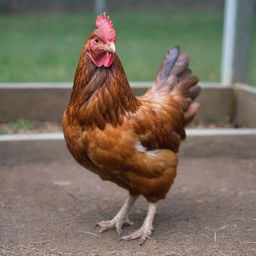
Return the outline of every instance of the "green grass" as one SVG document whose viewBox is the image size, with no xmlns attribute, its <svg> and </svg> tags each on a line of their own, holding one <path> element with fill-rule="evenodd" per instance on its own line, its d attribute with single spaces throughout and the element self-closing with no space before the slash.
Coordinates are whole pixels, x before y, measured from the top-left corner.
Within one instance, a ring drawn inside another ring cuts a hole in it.
<svg viewBox="0 0 256 256">
<path fill-rule="evenodd" d="M 0 129 L 0 135 L 6 134 L 6 131 L 2 129 Z"/>
<path fill-rule="evenodd" d="M 12 127 L 13 126 L 14 128 L 21 129 L 27 131 L 31 130 L 33 127 L 33 125 L 28 121 L 23 119 L 19 119 L 10 123 Z"/>
<path fill-rule="evenodd" d="M 191 66 L 194 72 L 204 81 L 220 81 L 220 67 L 223 13 L 209 12 L 178 12 L 174 13 L 166 12 L 135 12 L 131 12 L 117 12 L 111 13 L 111 18 L 115 26 L 117 34 L 117 51 L 127 73 L 129 80 L 153 80 L 160 63 L 163 57 L 170 47 L 181 45 L 183 51 L 187 52 L 191 57 Z M 76 13 L 74 14 L 33 14 L 8 16 L 0 15 L 0 81 L 4 82 L 13 81 L 72 81 L 82 45 L 84 40 L 94 27 L 95 15 L 91 13 Z M 253 72 L 252 80 L 256 82 L 256 71 Z M 256 54 L 254 54 L 253 63 L 256 64 Z"/>
</svg>

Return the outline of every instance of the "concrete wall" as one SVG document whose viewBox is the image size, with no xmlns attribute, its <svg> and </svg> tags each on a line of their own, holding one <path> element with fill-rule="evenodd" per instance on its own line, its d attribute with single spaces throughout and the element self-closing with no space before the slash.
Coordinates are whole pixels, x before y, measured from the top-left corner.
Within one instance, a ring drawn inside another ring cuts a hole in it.
<svg viewBox="0 0 256 256">
<path fill-rule="evenodd" d="M 12 121 L 19 118 L 31 120 L 48 121 L 60 121 L 64 110 L 68 103 L 71 90 L 71 83 L 19 83 L 15 84 L 3 83 L 0 86 L 0 122 Z M 224 87 L 219 84 L 203 83 L 202 86 L 203 90 L 197 101 L 201 104 L 200 112 L 194 121 L 206 124 L 211 123 L 216 123 L 221 125 L 235 120 L 241 126 L 256 127 L 256 90 L 247 86 L 237 85 L 234 90 L 230 87 Z M 130 82 L 137 96 L 142 95 L 152 83 L 149 82 Z"/>
<path fill-rule="evenodd" d="M 202 87 L 203 88 L 197 101 L 201 104 L 199 112 L 194 121 L 194 122 L 205 123 L 203 124 L 215 123 L 219 125 L 224 125 L 233 121 L 235 113 L 235 103 L 233 91 L 231 87 L 222 86 L 219 84 L 203 84 Z"/>
<path fill-rule="evenodd" d="M 236 84 L 234 88 L 235 99 L 238 104 L 236 104 L 236 118 L 235 122 L 239 124 L 240 125 L 248 127 L 256 127 L 256 88 L 254 87 L 241 84 Z"/>
<path fill-rule="evenodd" d="M 58 88 L 51 89 L 47 88 L 33 89 L 25 88 L 23 89 L 4 89 L 0 90 L 0 121 L 8 122 L 14 120 L 21 118 L 23 119 L 45 121 L 60 121 L 64 110 L 68 102 L 71 89 Z"/>
</svg>

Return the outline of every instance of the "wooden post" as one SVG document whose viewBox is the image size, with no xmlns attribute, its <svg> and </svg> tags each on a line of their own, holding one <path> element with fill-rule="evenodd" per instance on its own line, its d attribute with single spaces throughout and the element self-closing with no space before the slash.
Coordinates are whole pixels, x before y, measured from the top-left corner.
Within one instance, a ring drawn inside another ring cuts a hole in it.
<svg viewBox="0 0 256 256">
<path fill-rule="evenodd" d="M 231 84 L 235 82 L 248 82 L 248 78 L 250 65 L 250 58 L 251 54 L 250 51 L 252 40 L 252 35 L 253 19 L 255 10 L 255 6 L 256 0 L 225 0 L 225 7 L 224 27 L 223 38 L 222 61 L 222 83 L 226 85 Z"/>
<path fill-rule="evenodd" d="M 100 14 L 101 13 L 106 12 L 106 0 L 95 0 L 95 10 L 96 14 Z"/>
</svg>

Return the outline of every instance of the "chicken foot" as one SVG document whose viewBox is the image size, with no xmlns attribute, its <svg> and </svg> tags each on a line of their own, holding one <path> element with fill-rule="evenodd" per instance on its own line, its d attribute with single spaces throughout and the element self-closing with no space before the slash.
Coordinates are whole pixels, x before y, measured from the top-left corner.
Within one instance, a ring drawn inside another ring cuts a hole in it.
<svg viewBox="0 0 256 256">
<path fill-rule="evenodd" d="M 129 211 L 135 202 L 138 197 L 136 194 L 136 196 L 129 194 L 129 196 L 119 211 L 113 218 L 113 219 L 106 221 L 102 221 L 96 224 L 98 225 L 95 226 L 100 226 L 100 228 L 99 232 L 102 232 L 113 229 L 117 229 L 116 230 L 119 236 L 121 235 L 122 227 L 125 225 L 133 225 L 133 222 L 130 221 L 128 217 L 128 215 Z"/>
<path fill-rule="evenodd" d="M 151 236 L 153 229 L 153 222 L 157 206 L 157 205 L 158 204 L 149 202 L 148 207 L 147 215 L 142 226 L 137 230 L 128 235 L 122 237 L 120 240 L 131 240 L 135 239 L 140 238 L 140 245 L 144 245 L 143 244 L 146 240 L 152 238 L 149 236 Z"/>
</svg>

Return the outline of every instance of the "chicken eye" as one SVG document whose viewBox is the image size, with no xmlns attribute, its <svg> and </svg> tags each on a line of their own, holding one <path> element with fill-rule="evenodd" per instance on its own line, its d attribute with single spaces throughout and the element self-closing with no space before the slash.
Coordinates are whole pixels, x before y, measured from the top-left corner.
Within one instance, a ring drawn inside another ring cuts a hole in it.
<svg viewBox="0 0 256 256">
<path fill-rule="evenodd" d="M 94 41 L 96 42 L 94 43 L 98 43 L 99 41 L 99 39 L 97 37 Z"/>
</svg>

